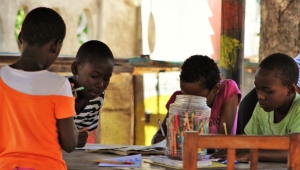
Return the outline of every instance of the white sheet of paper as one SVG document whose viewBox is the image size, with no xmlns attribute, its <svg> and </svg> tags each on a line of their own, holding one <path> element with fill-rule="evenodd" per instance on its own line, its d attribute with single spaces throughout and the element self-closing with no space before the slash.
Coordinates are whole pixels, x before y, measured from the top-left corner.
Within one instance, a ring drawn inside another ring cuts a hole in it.
<svg viewBox="0 0 300 170">
<path fill-rule="evenodd" d="M 153 145 L 147 146 L 130 146 L 123 149 L 121 150 L 143 150 L 156 149 L 160 149 L 158 148 L 164 149 L 166 146 L 166 139 L 162 141 Z"/>
<path fill-rule="evenodd" d="M 216 162 L 220 159 L 218 158 L 208 158 L 212 155 L 211 154 L 207 154 L 204 159 L 209 160 Z"/>
<path fill-rule="evenodd" d="M 140 167 L 142 162 L 142 155 L 140 154 L 135 155 L 127 156 L 115 158 L 103 159 L 106 160 L 116 161 L 123 162 L 134 162 L 134 164 L 113 164 L 101 163 L 97 166 L 102 167 Z"/>
<path fill-rule="evenodd" d="M 107 149 L 112 149 L 125 148 L 128 146 L 124 145 L 113 145 L 97 144 L 86 144 L 84 147 L 80 148 L 75 148 L 78 150 L 86 150 L 86 149 L 90 150 L 94 150 Z"/>
</svg>

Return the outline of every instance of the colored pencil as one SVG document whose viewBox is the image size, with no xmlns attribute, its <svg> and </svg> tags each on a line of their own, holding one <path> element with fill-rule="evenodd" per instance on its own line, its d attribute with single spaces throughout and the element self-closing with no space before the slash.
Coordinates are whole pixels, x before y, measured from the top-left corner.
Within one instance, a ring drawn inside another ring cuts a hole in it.
<svg viewBox="0 0 300 170">
<path fill-rule="evenodd" d="M 192 113 L 191 118 L 191 130 L 194 130 L 194 113 Z"/>
<path fill-rule="evenodd" d="M 204 134 L 204 131 L 203 127 L 201 127 L 199 133 L 200 134 Z"/>
<path fill-rule="evenodd" d="M 173 125 L 172 127 L 174 128 L 172 128 L 173 132 L 173 143 L 174 153 L 176 156 L 177 152 L 177 148 L 176 135 L 177 128 L 176 121 L 175 119 L 177 118 L 173 117 L 173 123 L 172 121 Z"/>
<path fill-rule="evenodd" d="M 186 124 L 185 124 L 187 128 L 187 130 L 190 130 L 190 126 L 189 121 L 188 114 L 189 113 L 185 112 Z"/>
<path fill-rule="evenodd" d="M 95 137 L 97 136 L 89 133 L 88 132 L 88 136 Z"/>
<path fill-rule="evenodd" d="M 83 85 L 82 87 L 79 87 L 72 90 L 73 91 L 77 91 L 84 90 L 84 89 Z"/>
<path fill-rule="evenodd" d="M 86 127 L 84 128 L 77 131 L 79 132 L 84 132 L 88 131 L 88 127 Z"/>
<path fill-rule="evenodd" d="M 227 129 L 225 121 L 223 124 L 225 133 L 226 136 L 227 134 Z"/>
<path fill-rule="evenodd" d="M 158 124 L 160 129 L 163 136 L 166 137 L 163 129 L 159 118 L 158 120 Z"/>
</svg>

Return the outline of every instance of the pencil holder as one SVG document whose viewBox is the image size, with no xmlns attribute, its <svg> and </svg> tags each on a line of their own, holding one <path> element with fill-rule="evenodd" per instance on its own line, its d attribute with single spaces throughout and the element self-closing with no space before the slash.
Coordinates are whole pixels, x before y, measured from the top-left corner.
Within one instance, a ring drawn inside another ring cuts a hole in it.
<svg viewBox="0 0 300 170">
<path fill-rule="evenodd" d="M 211 112 L 211 109 L 207 106 L 206 102 L 206 98 L 198 96 L 186 95 L 177 95 L 176 98 L 175 103 L 171 104 L 169 110 L 169 116 L 167 120 L 167 145 L 165 151 L 165 155 L 171 159 L 182 160 L 183 150 L 184 149 L 183 142 L 184 141 L 183 134 L 184 131 L 195 131 L 201 134 L 208 134 L 209 124 L 209 120 Z M 198 161 L 205 157 L 206 153 L 206 149 L 202 148 L 198 148 Z"/>
</svg>

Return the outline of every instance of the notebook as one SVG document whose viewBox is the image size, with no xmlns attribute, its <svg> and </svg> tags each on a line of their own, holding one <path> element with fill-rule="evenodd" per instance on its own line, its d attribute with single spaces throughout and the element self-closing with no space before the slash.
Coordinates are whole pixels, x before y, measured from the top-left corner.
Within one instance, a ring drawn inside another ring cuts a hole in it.
<svg viewBox="0 0 300 170">
<path fill-rule="evenodd" d="M 183 165 L 182 161 L 176 160 L 172 160 L 168 158 L 165 156 L 152 156 L 148 159 L 143 159 L 144 162 L 152 164 L 157 165 L 174 169 L 182 169 Z M 218 160 L 216 159 L 208 159 L 208 157 L 203 160 L 199 161 L 198 161 L 197 165 L 198 169 L 207 168 L 225 168 L 228 166 L 226 165 L 218 162 L 214 162 Z M 167 158 L 167 162 L 166 160 Z"/>
</svg>

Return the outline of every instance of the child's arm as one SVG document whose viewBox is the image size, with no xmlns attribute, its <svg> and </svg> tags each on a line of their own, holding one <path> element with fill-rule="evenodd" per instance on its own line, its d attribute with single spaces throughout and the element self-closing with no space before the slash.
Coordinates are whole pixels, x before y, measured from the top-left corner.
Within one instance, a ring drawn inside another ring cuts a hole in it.
<svg viewBox="0 0 300 170">
<path fill-rule="evenodd" d="M 260 161 L 271 162 L 275 162 L 286 163 L 287 161 L 288 155 L 288 151 L 286 150 L 259 150 L 258 156 L 258 160 Z M 236 160 L 238 160 L 240 162 L 248 162 L 250 159 L 250 150 L 246 149 L 238 149 L 240 150 L 236 150 Z M 227 153 L 225 150 L 221 150 L 221 152 L 216 152 L 210 156 L 212 157 L 210 158 L 219 158 L 223 160 L 227 159 Z"/>
<path fill-rule="evenodd" d="M 267 162 L 271 162 L 286 163 L 287 161 L 288 155 L 288 151 L 286 150 L 259 150 L 258 155 L 258 160 L 260 161 Z M 246 162 L 250 160 L 250 150 L 237 150 L 236 155 L 236 159 L 240 162 Z"/>
<path fill-rule="evenodd" d="M 88 132 L 86 131 L 82 131 L 84 132 L 80 132 L 79 131 L 78 136 L 77 148 L 81 148 L 85 146 L 87 142 L 88 136 Z"/>
<path fill-rule="evenodd" d="M 167 113 L 161 125 L 162 125 L 163 131 L 164 129 L 164 133 L 166 136 L 164 137 L 161 132 L 160 127 L 154 136 L 153 137 L 151 143 L 154 144 L 159 142 L 163 140 L 167 137 L 167 128 L 166 121 L 168 117 L 169 113 L 168 111 Z M 169 110 L 169 108 L 170 104 L 174 103 L 176 98 L 176 95 L 181 94 L 183 93 L 181 91 L 177 91 L 175 92 L 174 92 L 168 101 L 166 105 L 166 109 Z"/>
<path fill-rule="evenodd" d="M 75 125 L 73 117 L 68 117 L 70 118 L 58 119 L 57 120 L 57 124 L 59 137 L 59 141 L 62 148 L 64 150 L 69 153 L 73 151 L 76 148 L 78 139 L 78 131 L 76 125 Z"/>
<path fill-rule="evenodd" d="M 162 123 L 161 124 L 162 127 L 164 131 L 165 136 L 166 135 L 165 137 L 163 136 L 161 131 L 160 128 L 158 130 L 154 136 L 153 137 L 151 143 L 153 144 L 158 143 L 165 139 L 167 135 L 167 131 L 166 120 L 168 117 L 169 113 L 167 113 Z"/>
<path fill-rule="evenodd" d="M 286 163 L 287 161 L 288 155 L 288 151 L 286 150 L 259 150 L 259 155 L 258 153 L 259 159 L 257 160 L 261 161 L 272 162 L 279 162 Z"/>
<path fill-rule="evenodd" d="M 234 95 L 229 99 L 228 100 L 225 104 L 223 104 L 220 116 L 219 134 L 225 134 L 225 132 L 223 124 L 225 121 L 226 125 L 227 131 L 230 135 L 233 126 L 234 124 L 236 114 L 239 101 L 238 95 Z"/>
</svg>

